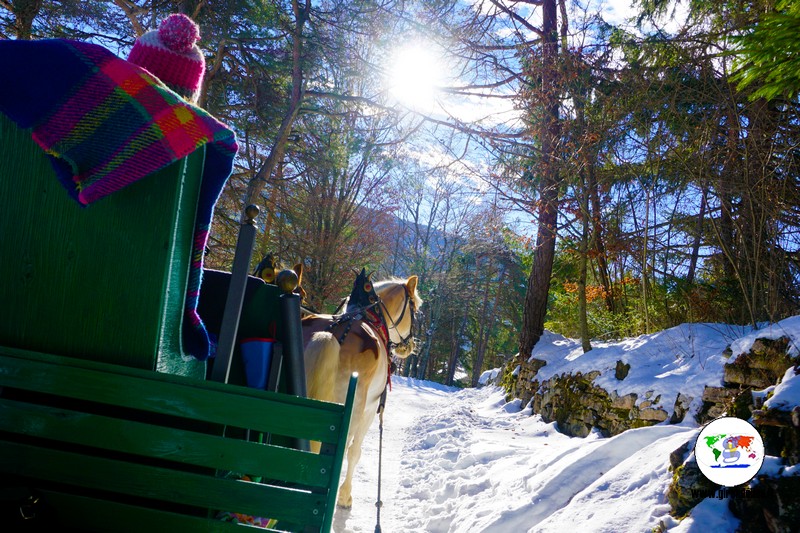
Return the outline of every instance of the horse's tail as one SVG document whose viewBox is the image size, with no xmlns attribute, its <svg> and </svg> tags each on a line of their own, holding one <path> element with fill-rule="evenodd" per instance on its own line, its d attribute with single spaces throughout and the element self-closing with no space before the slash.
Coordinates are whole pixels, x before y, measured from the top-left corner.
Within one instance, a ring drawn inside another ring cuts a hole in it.
<svg viewBox="0 0 800 533">
<path fill-rule="evenodd" d="M 332 402 L 336 401 L 335 394 L 335 387 L 338 374 L 340 345 L 336 337 L 328 331 L 314 333 L 304 350 L 308 393 L 309 397 L 320 400 Z"/>
</svg>

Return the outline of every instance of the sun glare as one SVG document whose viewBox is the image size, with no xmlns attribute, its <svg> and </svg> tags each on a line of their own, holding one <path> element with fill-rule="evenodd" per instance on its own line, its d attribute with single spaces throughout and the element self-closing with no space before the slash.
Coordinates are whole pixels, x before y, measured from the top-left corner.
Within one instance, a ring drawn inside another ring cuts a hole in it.
<svg viewBox="0 0 800 533">
<path fill-rule="evenodd" d="M 433 104 L 436 96 L 437 88 L 441 86 L 443 71 L 443 65 L 433 52 L 420 45 L 411 45 L 397 50 L 393 55 L 389 75 L 389 89 L 392 96 L 405 105 L 418 108 L 426 108 Z"/>
</svg>

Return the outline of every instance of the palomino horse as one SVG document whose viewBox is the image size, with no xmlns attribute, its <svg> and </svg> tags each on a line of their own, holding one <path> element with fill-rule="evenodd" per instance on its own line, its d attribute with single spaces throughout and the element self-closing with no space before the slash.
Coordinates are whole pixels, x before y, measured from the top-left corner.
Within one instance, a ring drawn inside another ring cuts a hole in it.
<svg viewBox="0 0 800 533">
<path fill-rule="evenodd" d="M 369 284 L 368 290 L 377 293 L 378 301 L 366 308 L 341 315 L 311 315 L 302 320 L 305 349 L 305 364 L 308 393 L 310 397 L 322 400 L 343 403 L 350 375 L 356 371 L 359 376 L 348 439 L 346 476 L 340 488 L 337 502 L 339 506 L 348 508 L 352 506 L 351 488 L 354 469 L 360 458 L 362 442 L 373 421 L 389 383 L 392 354 L 403 359 L 414 351 L 413 328 L 416 310 L 423 303 L 417 292 L 417 276 L 412 276 L 405 280 L 391 279 Z"/>
</svg>

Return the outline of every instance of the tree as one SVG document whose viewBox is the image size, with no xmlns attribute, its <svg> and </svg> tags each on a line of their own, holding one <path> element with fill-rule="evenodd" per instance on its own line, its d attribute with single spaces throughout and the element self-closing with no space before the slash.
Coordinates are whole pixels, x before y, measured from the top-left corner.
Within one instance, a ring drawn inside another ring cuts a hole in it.
<svg viewBox="0 0 800 533">
<path fill-rule="evenodd" d="M 750 98 L 781 99 L 793 99 L 800 91 L 800 45 L 796 37 L 800 31 L 800 4 L 787 0 L 779 0 L 772 7 L 768 1 L 756 23 L 741 28 L 742 34 L 734 36 L 734 42 L 738 44 L 738 48 L 732 52 L 736 57 L 738 69 L 733 80 L 737 81 L 739 90 L 755 87 Z"/>
<path fill-rule="evenodd" d="M 540 150 L 537 172 L 540 181 L 538 187 L 537 232 L 534 257 L 523 309 L 523 321 L 520 333 L 520 356 L 526 359 L 543 333 L 554 257 L 557 230 L 559 191 L 559 174 L 558 145 L 560 133 L 560 119 L 559 115 L 560 95 L 558 73 L 559 39 L 557 24 L 557 4 L 555 0 L 543 0 L 541 4 L 543 19 L 541 30 L 536 31 L 541 40 L 541 62 L 539 74 L 541 85 L 539 105 L 541 110 L 538 132 Z"/>
<path fill-rule="evenodd" d="M 525 359 L 543 332 L 556 241 L 562 165 L 560 145 L 562 81 L 560 77 L 559 54 L 567 37 L 566 3 L 555 0 L 509 3 L 496 0 L 478 1 L 460 12 L 451 3 L 443 4 L 434 16 L 450 20 L 459 16 L 458 31 L 454 32 L 452 49 L 462 56 L 470 57 L 466 71 L 474 78 L 472 84 L 453 89 L 465 94 L 480 94 L 486 98 L 497 94 L 499 87 L 511 91 L 520 108 L 524 110 L 524 127 L 508 124 L 500 124 L 480 133 L 476 128 L 459 128 L 464 133 L 483 137 L 503 159 L 517 159 L 521 169 L 510 186 L 525 197 L 517 202 L 535 216 L 537 228 L 533 262 L 523 309 L 523 322 L 520 332 L 520 355 Z M 532 10 L 541 7 L 542 24 L 538 27 L 530 23 Z M 514 176 L 514 171 L 500 175 Z"/>
<path fill-rule="evenodd" d="M 42 0 L 3 0 L 0 4 L 0 6 L 8 10 L 13 17 L 7 24 L 11 31 L 9 33 L 18 39 L 27 40 L 31 39 L 32 33 L 33 20 L 38 14 L 42 6 Z M 8 34 L 4 31 L 3 34 Z"/>
</svg>

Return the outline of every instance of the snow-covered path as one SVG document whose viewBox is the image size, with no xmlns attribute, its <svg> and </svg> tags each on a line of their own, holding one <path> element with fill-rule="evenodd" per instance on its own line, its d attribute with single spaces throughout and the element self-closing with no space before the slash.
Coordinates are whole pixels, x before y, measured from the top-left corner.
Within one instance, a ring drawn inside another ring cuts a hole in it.
<svg viewBox="0 0 800 533">
<path fill-rule="evenodd" d="M 383 506 L 381 510 L 381 526 L 384 533 L 413 531 L 402 526 L 405 522 L 406 504 L 399 495 L 401 479 L 405 474 L 400 470 L 408 437 L 423 414 L 446 404 L 455 389 L 449 389 L 435 384 L 392 376 L 392 389 L 388 396 L 384 420 L 384 433 L 381 481 Z M 336 508 L 333 529 L 335 533 L 374 532 L 377 519 L 376 505 L 377 497 L 379 434 L 377 417 L 362 446 L 362 456 L 354 475 L 353 492 L 353 509 Z"/>
<path fill-rule="evenodd" d="M 666 491 L 671 475 L 668 471 L 668 454 L 698 433 L 694 427 L 662 425 L 630 431 L 606 440 L 593 434 L 585 439 L 565 437 L 538 417 L 522 411 L 517 403 L 505 404 L 502 393 L 496 388 L 452 390 L 429 382 L 393 377 L 394 387 L 388 398 L 384 426 L 381 527 L 384 533 L 426 532 L 437 533 L 555 531 L 648 531 L 669 513 Z M 377 421 L 365 441 L 362 459 L 358 466 L 353 488 L 354 505 L 351 510 L 337 509 L 333 529 L 338 533 L 374 532 L 376 521 L 378 431 Z"/>
</svg>

